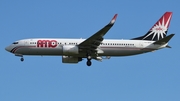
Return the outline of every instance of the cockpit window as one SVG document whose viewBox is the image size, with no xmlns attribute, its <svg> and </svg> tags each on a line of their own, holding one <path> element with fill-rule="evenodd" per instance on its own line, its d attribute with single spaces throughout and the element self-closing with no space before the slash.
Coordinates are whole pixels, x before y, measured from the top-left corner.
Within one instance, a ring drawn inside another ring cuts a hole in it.
<svg viewBox="0 0 180 101">
<path fill-rule="evenodd" d="M 13 44 L 18 44 L 18 42 L 13 42 Z"/>
</svg>

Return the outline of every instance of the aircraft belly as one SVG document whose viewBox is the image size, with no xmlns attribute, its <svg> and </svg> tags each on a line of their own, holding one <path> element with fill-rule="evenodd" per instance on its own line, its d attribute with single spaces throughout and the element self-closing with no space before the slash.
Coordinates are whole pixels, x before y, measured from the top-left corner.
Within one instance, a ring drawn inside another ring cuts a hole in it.
<svg viewBox="0 0 180 101">
<path fill-rule="evenodd" d="M 26 48 L 22 48 L 18 50 L 17 51 L 18 54 L 29 55 L 62 55 L 62 48 L 58 47 L 60 48 L 40 48 L 34 47 L 36 48 L 28 47 Z"/>
<path fill-rule="evenodd" d="M 24 48 L 19 48 L 15 53 L 15 54 L 30 55 L 63 55 L 62 47 L 54 48 L 41 48 L 37 47 L 39 48 L 35 47 L 22 47 Z M 102 56 L 125 56 L 134 55 L 144 53 L 146 52 L 138 48 L 126 48 L 118 47 L 116 48 L 102 48 L 100 49 L 104 52 L 97 55 Z M 80 53 L 78 54 L 72 56 L 81 57 L 86 57 L 86 53 Z"/>
<path fill-rule="evenodd" d="M 105 53 L 99 55 L 106 56 L 127 56 L 139 54 L 144 53 L 144 51 L 140 49 L 127 49 L 129 48 L 125 49 L 117 49 L 119 48 L 115 49 L 111 49 L 107 48 L 109 49 L 106 48 L 102 49 L 104 52 Z"/>
</svg>

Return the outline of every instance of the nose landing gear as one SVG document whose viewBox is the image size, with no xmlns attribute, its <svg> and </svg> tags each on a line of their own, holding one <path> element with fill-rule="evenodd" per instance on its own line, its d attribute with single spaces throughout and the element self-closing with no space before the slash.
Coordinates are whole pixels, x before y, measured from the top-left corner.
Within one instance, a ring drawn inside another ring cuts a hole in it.
<svg viewBox="0 0 180 101">
<path fill-rule="evenodd" d="M 24 60 L 23 56 L 22 58 L 21 56 L 20 61 L 22 61 L 23 63 Z"/>
<path fill-rule="evenodd" d="M 15 56 L 21 57 L 20 60 L 21 61 L 22 61 L 23 63 L 24 59 L 22 54 L 15 54 Z"/>
</svg>

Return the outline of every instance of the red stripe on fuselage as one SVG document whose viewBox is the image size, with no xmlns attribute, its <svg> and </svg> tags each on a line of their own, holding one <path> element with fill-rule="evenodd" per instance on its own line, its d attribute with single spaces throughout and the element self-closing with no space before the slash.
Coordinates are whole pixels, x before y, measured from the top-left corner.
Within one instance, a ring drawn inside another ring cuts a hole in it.
<svg viewBox="0 0 180 101">
<path fill-rule="evenodd" d="M 22 48 L 33 47 L 37 47 L 35 46 L 18 46 L 14 48 L 10 51 L 13 53 L 15 53 L 18 49 Z"/>
</svg>

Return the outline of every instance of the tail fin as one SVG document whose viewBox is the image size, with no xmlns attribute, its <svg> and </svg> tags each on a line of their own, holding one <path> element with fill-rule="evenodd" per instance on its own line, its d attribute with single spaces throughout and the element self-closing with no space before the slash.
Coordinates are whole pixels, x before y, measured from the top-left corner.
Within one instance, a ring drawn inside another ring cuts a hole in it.
<svg viewBox="0 0 180 101">
<path fill-rule="evenodd" d="M 168 12 L 164 13 L 164 14 L 153 26 L 145 35 L 140 37 L 134 38 L 131 40 L 147 40 L 156 41 L 161 39 L 165 37 L 166 37 L 166 35 L 168 30 L 169 24 L 170 26 L 170 21 L 172 16 L 172 12 Z"/>
</svg>

